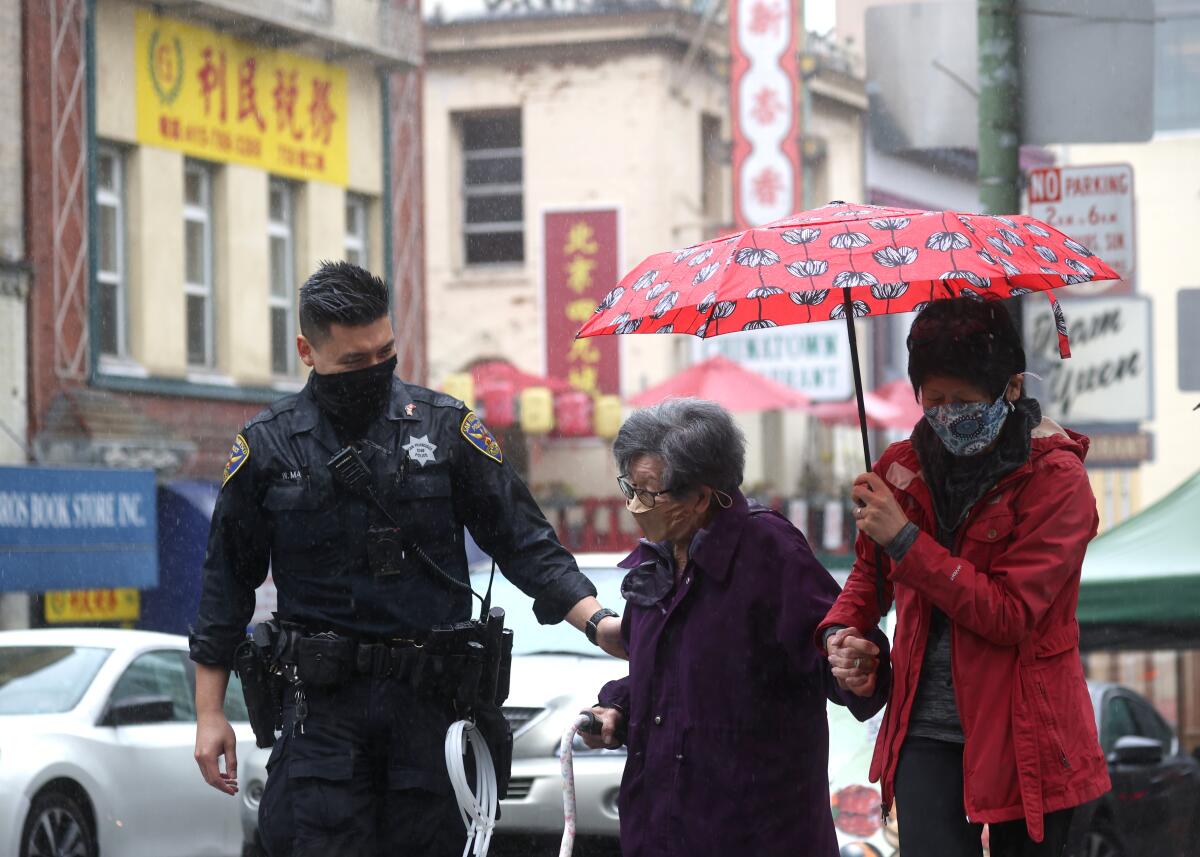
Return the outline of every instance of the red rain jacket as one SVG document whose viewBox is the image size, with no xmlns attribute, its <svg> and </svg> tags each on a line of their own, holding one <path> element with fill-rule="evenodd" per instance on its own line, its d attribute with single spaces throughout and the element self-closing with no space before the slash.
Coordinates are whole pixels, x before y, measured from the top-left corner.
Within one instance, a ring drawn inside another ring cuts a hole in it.
<svg viewBox="0 0 1200 857">
<path fill-rule="evenodd" d="M 1075 615 L 1085 548 L 1097 531 L 1096 504 L 1083 463 L 1088 440 L 1045 419 L 1033 432 L 1029 461 L 1005 477 L 974 506 L 958 533 L 957 551 L 949 551 L 936 541 L 933 503 L 910 441 L 895 443 L 886 450 L 875 468 L 921 533 L 899 564 L 883 555 L 887 599 L 898 611 L 892 650 L 893 684 L 871 765 L 871 781 L 881 782 L 884 807 L 892 805 L 897 761 L 907 730 L 925 647 L 932 605 L 952 619 L 952 666 L 956 698 L 965 737 L 963 802 L 970 821 L 988 823 L 1025 818 L 1030 837 L 1043 840 L 1043 814 L 1091 801 L 1111 788 L 1078 650 L 1079 631 Z M 834 624 L 870 630 L 880 619 L 876 592 L 874 543 L 860 533 L 856 546 L 857 559 L 844 589 L 816 633 Z"/>
</svg>

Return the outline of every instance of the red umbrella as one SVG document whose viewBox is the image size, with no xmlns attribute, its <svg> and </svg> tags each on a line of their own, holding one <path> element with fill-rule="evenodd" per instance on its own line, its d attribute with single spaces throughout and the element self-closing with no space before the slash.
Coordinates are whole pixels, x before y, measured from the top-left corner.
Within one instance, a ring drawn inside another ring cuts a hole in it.
<svg viewBox="0 0 1200 857">
<path fill-rule="evenodd" d="M 921 310 L 927 302 L 943 297 L 1007 298 L 1044 290 L 1055 312 L 1061 356 L 1069 356 L 1066 321 L 1050 290 L 1061 286 L 1120 278 L 1086 247 L 1041 220 L 1023 215 L 995 216 L 846 204 L 840 201 L 755 228 L 647 258 L 608 293 L 577 336 L 642 333 L 686 333 L 702 337 L 831 319 L 846 320 L 866 467 L 871 468 L 866 415 L 857 350 L 854 317 Z"/>
<path fill-rule="evenodd" d="M 994 216 L 835 203 L 681 250 L 652 254 L 607 294 L 577 336 L 642 333 L 686 333 L 706 338 L 724 333 L 833 319 L 846 320 L 867 468 L 871 464 L 853 318 L 921 310 L 927 302 L 942 297 L 970 296 L 980 299 L 998 299 L 1046 291 L 1055 313 L 1062 356 L 1070 356 L 1065 319 L 1050 290 L 1061 286 L 1119 278 L 1115 271 L 1084 246 L 1039 219 L 1022 215 Z"/>
<path fill-rule="evenodd" d="M 628 402 L 636 408 L 652 405 L 672 397 L 694 397 L 714 401 L 732 411 L 761 411 L 783 409 L 810 410 L 810 401 L 806 396 L 780 383 L 747 369 L 723 356 L 718 355 L 696 364 L 631 398 Z"/>
</svg>

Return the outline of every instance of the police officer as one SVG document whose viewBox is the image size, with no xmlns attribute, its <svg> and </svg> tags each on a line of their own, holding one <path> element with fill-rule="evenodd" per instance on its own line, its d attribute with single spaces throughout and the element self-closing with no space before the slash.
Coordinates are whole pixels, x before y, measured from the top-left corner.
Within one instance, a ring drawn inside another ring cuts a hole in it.
<svg viewBox="0 0 1200 857">
<path fill-rule="evenodd" d="M 270 569 L 278 594 L 278 619 L 294 638 L 350 653 L 320 685 L 299 681 L 284 693 L 281 736 L 272 749 L 260 811 L 260 832 L 271 857 L 393 854 L 458 855 L 466 836 L 445 770 L 443 736 L 458 714 L 443 685 L 415 681 L 422 642 L 436 625 L 469 620 L 473 608 L 462 527 L 497 561 L 503 573 L 532 598 L 541 623 L 569 622 L 610 653 L 623 656 L 619 618 L 599 605 L 594 588 L 565 550 L 491 434 L 459 400 L 394 378 L 397 360 L 385 283 L 355 265 L 323 263 L 300 290 L 298 356 L 313 370 L 303 391 L 278 401 L 248 422 L 236 439 L 213 515 L 198 617 L 189 643 L 196 669 L 197 738 L 195 756 L 206 782 L 229 795 L 238 792 L 235 736 L 222 710 L 235 649 L 244 641 L 254 607 L 254 592 Z M 330 459 L 350 447 L 369 474 L 354 491 L 330 464 Z"/>
</svg>

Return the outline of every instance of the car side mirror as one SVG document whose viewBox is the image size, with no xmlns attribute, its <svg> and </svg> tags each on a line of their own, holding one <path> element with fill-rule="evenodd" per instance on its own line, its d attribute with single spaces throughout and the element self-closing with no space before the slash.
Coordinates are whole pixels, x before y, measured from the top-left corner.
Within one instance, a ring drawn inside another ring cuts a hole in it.
<svg viewBox="0 0 1200 857">
<path fill-rule="evenodd" d="M 1116 742 L 1108 760 L 1120 765 L 1143 766 L 1159 764 L 1164 758 L 1164 752 L 1161 742 L 1151 738 L 1140 736 L 1127 735 L 1120 737 Z"/>
<path fill-rule="evenodd" d="M 163 695 L 139 695 L 125 698 L 111 704 L 102 721 L 105 726 L 123 726 L 170 722 L 174 720 L 174 702 L 170 697 Z"/>
</svg>

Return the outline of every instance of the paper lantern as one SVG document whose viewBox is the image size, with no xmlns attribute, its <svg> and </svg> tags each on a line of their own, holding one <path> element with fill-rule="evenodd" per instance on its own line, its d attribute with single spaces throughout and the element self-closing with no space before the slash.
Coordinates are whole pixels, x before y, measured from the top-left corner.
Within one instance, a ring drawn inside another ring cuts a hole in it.
<svg viewBox="0 0 1200 857">
<path fill-rule="evenodd" d="M 481 388 L 478 395 L 479 403 L 483 411 L 482 417 L 491 428 L 508 428 L 516 423 L 516 407 L 514 385 L 508 381 L 491 383 L 485 388 Z"/>
<path fill-rule="evenodd" d="M 553 395 L 547 387 L 529 387 L 520 392 L 520 421 L 523 431 L 529 434 L 548 434 L 554 427 L 554 418 Z"/>
<path fill-rule="evenodd" d="M 475 399 L 475 394 L 473 378 L 470 373 L 452 373 L 444 379 L 441 389 L 447 394 L 466 403 L 468 407 L 472 407 Z"/>
<path fill-rule="evenodd" d="M 554 402 L 554 410 L 557 435 L 563 437 L 586 437 L 592 435 L 592 411 L 593 405 L 591 396 L 584 392 L 573 391 L 558 394 Z"/>
<path fill-rule="evenodd" d="M 593 429 L 596 436 L 605 439 L 610 440 L 616 437 L 621 425 L 621 406 L 619 397 L 615 395 L 600 395 L 595 398 L 593 410 Z"/>
</svg>

